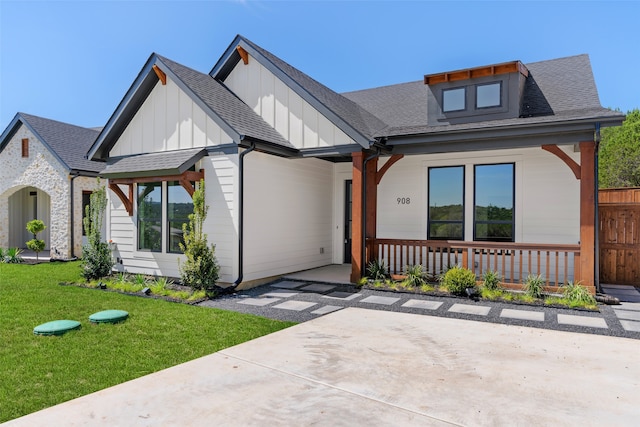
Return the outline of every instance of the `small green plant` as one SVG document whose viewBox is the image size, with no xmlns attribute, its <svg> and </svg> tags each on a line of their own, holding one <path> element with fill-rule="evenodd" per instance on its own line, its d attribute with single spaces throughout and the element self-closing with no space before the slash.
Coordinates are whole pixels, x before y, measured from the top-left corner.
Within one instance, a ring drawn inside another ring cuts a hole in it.
<svg viewBox="0 0 640 427">
<path fill-rule="evenodd" d="M 464 295 L 467 288 L 476 288 L 476 277 L 473 272 L 465 268 L 456 265 L 448 269 L 441 279 L 441 287 L 447 290 L 454 295 Z"/>
<path fill-rule="evenodd" d="M 501 286 L 501 276 L 497 271 L 489 270 L 484 273 L 483 278 L 483 287 L 488 290 L 493 290 L 491 291 L 499 290 Z"/>
<path fill-rule="evenodd" d="M 379 260 L 377 259 L 370 262 L 367 266 L 367 278 L 374 280 L 383 280 L 389 277 L 388 269 L 384 260 Z"/>
<path fill-rule="evenodd" d="M 133 283 L 136 285 L 142 286 L 147 284 L 147 278 L 142 274 L 136 274 L 133 279 Z"/>
<path fill-rule="evenodd" d="M 357 286 L 360 287 L 361 287 L 367 284 L 368 282 L 368 281 L 367 277 L 363 277 L 357 282 Z"/>
<path fill-rule="evenodd" d="M 205 203 L 205 187 L 204 180 L 201 180 L 197 188 L 193 194 L 193 213 L 189 215 L 189 222 L 182 226 L 184 243 L 179 244 L 180 248 L 184 253 L 186 259 L 185 263 L 179 262 L 179 269 L 183 284 L 191 287 L 197 290 L 203 289 L 210 298 L 216 294 L 216 283 L 219 277 L 219 265 L 216 258 L 214 245 L 209 246 L 207 239 L 207 234 L 203 232 L 203 224 L 207 214 L 208 207 Z"/>
<path fill-rule="evenodd" d="M 16 247 L 12 247 L 7 249 L 4 253 L 3 260 L 3 262 L 7 263 L 12 264 L 22 263 L 24 261 L 22 257 L 20 256 L 22 252 L 22 250 Z"/>
<path fill-rule="evenodd" d="M 83 247 L 82 274 L 86 280 L 90 280 L 108 276 L 111 272 L 114 262 L 107 242 L 102 241 L 101 236 L 104 215 L 107 205 L 106 190 L 104 186 L 100 186 L 98 181 L 98 188 L 91 193 L 89 205 L 86 207 L 85 216 L 83 223 L 87 234 L 88 244 Z"/>
<path fill-rule="evenodd" d="M 406 266 L 404 272 L 405 275 L 407 276 L 403 283 L 408 287 L 412 288 L 421 286 L 426 284 L 425 276 L 425 272 L 422 265 L 416 264 L 417 265 Z"/>
<path fill-rule="evenodd" d="M 45 247 L 45 241 L 37 238 L 37 234 L 43 231 L 46 227 L 43 221 L 36 219 L 29 221 L 26 225 L 26 229 L 33 235 L 33 239 L 26 242 L 27 248 L 35 252 L 36 254 L 36 259 L 39 260 L 39 254 Z"/>
<path fill-rule="evenodd" d="M 545 279 L 539 274 L 537 275 L 528 275 L 528 276 L 524 285 L 524 290 L 526 294 L 534 298 L 543 298 L 543 290 L 545 283 Z"/>
<path fill-rule="evenodd" d="M 574 305 L 577 306 L 594 306 L 597 304 L 595 299 L 587 290 L 584 286 L 580 285 L 580 282 L 574 283 L 573 281 L 569 281 L 568 283 L 564 285 L 563 295 L 565 299 L 569 301 L 570 306 Z"/>
</svg>

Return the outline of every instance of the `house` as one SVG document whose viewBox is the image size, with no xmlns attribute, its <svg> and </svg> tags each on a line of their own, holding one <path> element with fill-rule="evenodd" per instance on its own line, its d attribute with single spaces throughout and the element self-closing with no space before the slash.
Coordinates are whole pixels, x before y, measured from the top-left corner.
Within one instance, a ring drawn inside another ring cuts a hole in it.
<svg viewBox="0 0 640 427">
<path fill-rule="evenodd" d="M 26 231 L 26 223 L 33 219 L 41 219 L 47 228 L 37 236 L 45 241 L 45 250 L 50 251 L 51 258 L 68 259 L 81 256 L 83 237 L 82 221 L 84 208 L 89 202 L 89 196 L 96 186 L 96 178 L 105 164 L 87 160 L 84 156 L 99 134 L 98 130 L 85 128 L 23 113 L 17 113 L 0 137 L 0 248 L 12 247 L 25 248 L 27 241 L 34 237 Z"/>
<path fill-rule="evenodd" d="M 221 267 L 221 281 L 243 286 L 287 273 L 332 264 L 352 263 L 351 281 L 359 280 L 371 259 L 384 259 L 391 272 L 400 272 L 406 265 L 422 263 L 433 275 L 457 262 L 480 274 L 489 269 L 498 270 L 508 283 L 520 283 L 530 274 L 542 274 L 550 286 L 579 279 L 593 290 L 595 279 L 595 175 L 599 129 L 620 124 L 624 115 L 601 107 L 588 57 L 583 55 L 527 64 L 517 61 L 427 75 L 418 81 L 342 94 L 338 94 L 242 36 L 237 36 L 207 75 L 152 53 L 88 153 L 89 159 L 107 162 L 102 175 L 108 178 L 110 209 L 107 220 L 109 237 L 115 242 L 118 267 L 127 271 L 178 276 L 180 225 L 186 221 L 194 182 L 204 178 L 209 215 L 205 226 L 210 242 L 214 242 Z"/>
</svg>

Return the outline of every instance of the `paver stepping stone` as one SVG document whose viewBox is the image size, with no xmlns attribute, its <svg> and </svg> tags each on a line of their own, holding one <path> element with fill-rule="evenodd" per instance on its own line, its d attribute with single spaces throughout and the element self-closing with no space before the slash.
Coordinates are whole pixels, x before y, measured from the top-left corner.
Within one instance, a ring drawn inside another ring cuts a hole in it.
<svg viewBox="0 0 640 427">
<path fill-rule="evenodd" d="M 640 332 L 640 322 L 636 321 L 624 320 L 620 320 L 620 322 L 623 328 L 627 331 L 636 332 Z"/>
<path fill-rule="evenodd" d="M 391 305 L 400 300 L 400 298 L 389 297 L 377 296 L 369 296 L 359 302 L 366 303 L 374 304 L 387 305 Z"/>
<path fill-rule="evenodd" d="M 484 316 L 488 315 L 490 311 L 491 307 L 485 306 L 481 306 L 462 304 L 455 304 L 448 310 L 451 312 L 464 314 L 468 314 Z"/>
<path fill-rule="evenodd" d="M 80 322 L 72 320 L 57 320 L 55 321 L 51 321 L 40 325 L 34 328 L 33 333 L 36 335 L 43 335 L 47 336 L 54 335 L 61 335 L 71 330 L 79 329 L 81 326 Z"/>
<path fill-rule="evenodd" d="M 503 309 L 501 312 L 500 317 L 507 318 L 517 319 L 521 320 L 538 321 L 544 322 L 545 317 L 545 313 L 541 312 L 526 310 L 507 309 Z"/>
<path fill-rule="evenodd" d="M 557 314 L 558 324 L 564 324 L 569 325 L 590 327 L 599 328 L 608 328 L 606 321 L 602 318 L 582 316 L 569 315 L 563 314 Z"/>
<path fill-rule="evenodd" d="M 127 319 L 130 314 L 126 311 L 120 310 L 105 310 L 93 314 L 89 316 L 89 320 L 93 323 L 116 323 L 121 322 Z"/>
<path fill-rule="evenodd" d="M 636 311 L 619 309 L 614 309 L 616 316 L 620 319 L 639 321 L 640 321 L 640 311 Z"/>
<path fill-rule="evenodd" d="M 335 285 L 317 284 L 313 284 L 300 288 L 301 290 L 315 292 L 326 292 L 336 287 Z"/>
<path fill-rule="evenodd" d="M 237 303 L 242 304 L 256 306 L 265 306 L 274 302 L 279 301 L 282 299 L 280 298 L 247 298 L 240 301 Z"/>
<path fill-rule="evenodd" d="M 300 294 L 297 292 L 290 292 L 277 290 L 275 291 L 269 292 L 261 295 L 264 297 L 287 298 Z"/>
<path fill-rule="evenodd" d="M 615 306 L 614 310 L 618 310 L 618 309 L 630 311 L 640 311 L 640 304 L 638 303 L 634 303 L 622 302 L 619 306 Z"/>
<path fill-rule="evenodd" d="M 284 281 L 269 285 L 272 287 L 287 289 L 295 289 L 302 286 L 306 284 L 305 282 Z"/>
<path fill-rule="evenodd" d="M 336 291 L 323 296 L 323 298 L 331 298 L 335 299 L 348 300 L 346 301 L 352 300 L 361 296 L 360 294 L 347 292 L 342 292 Z"/>
<path fill-rule="evenodd" d="M 319 308 L 311 312 L 313 314 L 323 315 L 332 312 L 342 309 L 344 307 L 339 306 L 327 305 L 324 306 Z"/>
<path fill-rule="evenodd" d="M 443 303 L 443 302 L 422 300 L 411 299 L 401 305 L 402 307 L 413 308 L 417 308 L 431 310 L 435 310 L 439 308 Z"/>
<path fill-rule="evenodd" d="M 272 307 L 282 309 L 296 311 L 301 311 L 316 305 L 318 304 L 313 302 L 298 301 L 294 300 L 290 300 L 274 306 Z"/>
</svg>

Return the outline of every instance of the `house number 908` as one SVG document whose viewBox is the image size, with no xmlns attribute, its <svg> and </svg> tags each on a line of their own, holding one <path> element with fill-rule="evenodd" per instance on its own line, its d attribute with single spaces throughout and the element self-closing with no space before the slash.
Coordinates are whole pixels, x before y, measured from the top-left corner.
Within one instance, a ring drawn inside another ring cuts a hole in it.
<svg viewBox="0 0 640 427">
<path fill-rule="evenodd" d="M 397 200 L 397 204 L 407 205 L 411 203 L 411 201 L 409 197 L 398 197 Z"/>
</svg>

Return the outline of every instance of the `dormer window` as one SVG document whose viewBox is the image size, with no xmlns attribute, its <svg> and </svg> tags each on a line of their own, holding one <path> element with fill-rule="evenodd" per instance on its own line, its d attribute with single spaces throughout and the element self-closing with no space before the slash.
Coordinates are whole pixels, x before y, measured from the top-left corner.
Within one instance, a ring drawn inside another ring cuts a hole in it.
<svg viewBox="0 0 640 427">
<path fill-rule="evenodd" d="M 501 106 L 501 82 L 494 82 L 496 83 L 491 83 L 479 85 L 476 86 L 476 109 L 486 108 L 497 107 Z"/>
<path fill-rule="evenodd" d="M 443 112 L 465 111 L 466 107 L 466 87 L 460 87 L 456 88 L 443 90 L 442 94 L 442 98 Z"/>
</svg>

